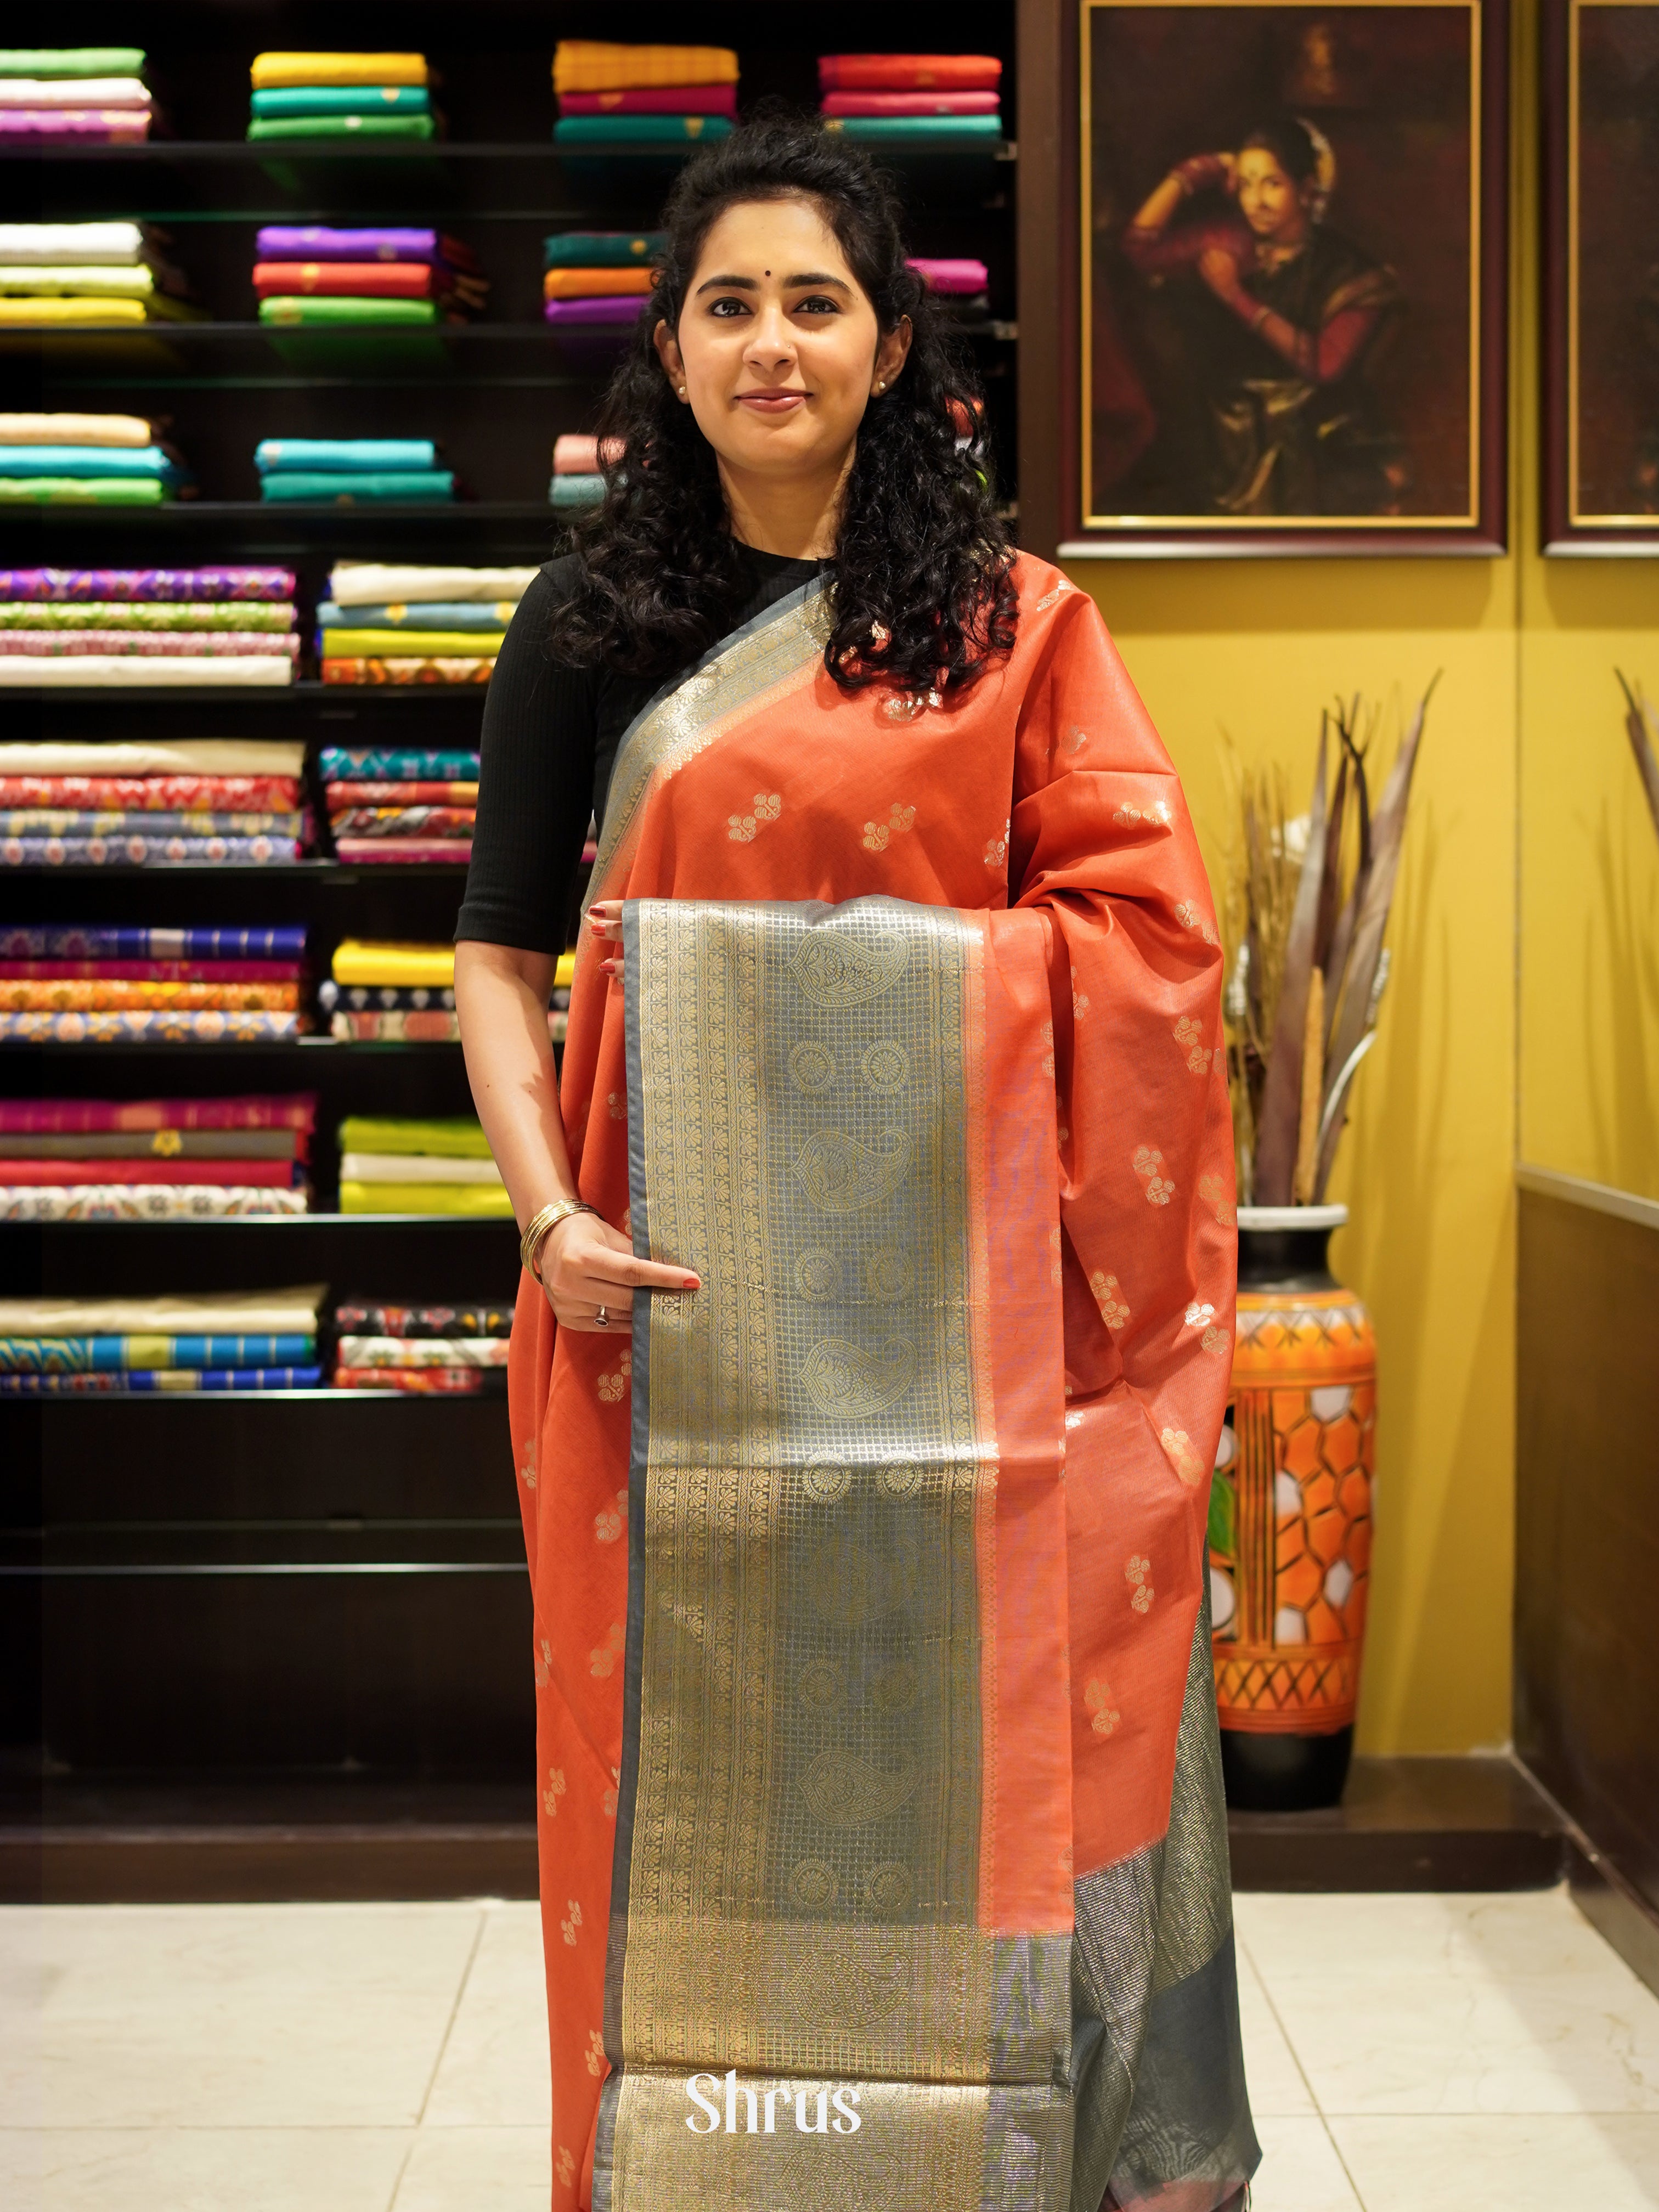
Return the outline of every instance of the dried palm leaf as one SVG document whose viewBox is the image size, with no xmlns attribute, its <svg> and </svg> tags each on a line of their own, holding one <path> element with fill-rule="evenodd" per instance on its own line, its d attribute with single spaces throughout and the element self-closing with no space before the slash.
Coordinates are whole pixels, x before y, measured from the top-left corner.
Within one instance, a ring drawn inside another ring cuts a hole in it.
<svg viewBox="0 0 1659 2212">
<path fill-rule="evenodd" d="M 1291 1204 L 1301 1118 L 1302 1053 L 1315 944 L 1325 871 L 1328 817 L 1326 793 L 1328 720 L 1322 724 L 1307 841 L 1285 951 L 1284 968 L 1271 1035 L 1265 1084 L 1258 1115 L 1253 1202 L 1267 1206 Z"/>
<path fill-rule="evenodd" d="M 1324 1086 L 1328 1097 L 1358 1046 L 1374 1026 L 1382 978 L 1385 977 L 1382 943 L 1398 871 L 1411 785 L 1429 703 L 1438 678 L 1437 674 L 1417 708 L 1391 771 L 1375 817 L 1372 863 L 1358 913 L 1326 1059 Z M 1345 1102 L 1329 1120 L 1320 1150 L 1314 1193 L 1316 1202 L 1323 1197 L 1346 1115 Z"/>
<path fill-rule="evenodd" d="M 1659 830 L 1659 719 L 1638 685 L 1635 689 L 1615 670 L 1629 708 L 1626 726 L 1656 829 Z"/>
</svg>

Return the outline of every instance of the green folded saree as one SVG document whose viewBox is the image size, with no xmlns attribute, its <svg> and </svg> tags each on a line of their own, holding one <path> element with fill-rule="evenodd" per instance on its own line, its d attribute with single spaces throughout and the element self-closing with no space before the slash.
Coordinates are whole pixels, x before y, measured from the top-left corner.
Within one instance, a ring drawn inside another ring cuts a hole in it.
<svg viewBox="0 0 1659 2212">
<path fill-rule="evenodd" d="M 343 1213 L 384 1213 L 459 1216 L 477 1218 L 512 1218 L 514 1210 L 511 1197 L 500 1184 L 381 1183 L 343 1180 L 340 1186 L 340 1211 Z"/>
<path fill-rule="evenodd" d="M 39 79 L 90 78 L 138 76 L 146 60 L 144 50 L 122 47 L 88 47 L 77 49 L 0 50 L 0 76 Z"/>
<path fill-rule="evenodd" d="M 282 603 L 232 602 L 67 602 L 0 601 L 0 630 L 64 629 L 122 629 L 161 631 L 210 629 L 287 633 L 293 626 L 292 608 Z"/>
<path fill-rule="evenodd" d="M 248 125 L 246 137 L 250 141 L 316 137 L 331 139 L 351 136 L 429 140 L 435 136 L 435 121 L 430 114 L 343 114 L 272 117 L 255 117 Z"/>
<path fill-rule="evenodd" d="M 123 478 L 44 477 L 0 477 L 0 503 L 51 503 L 70 502 L 102 504 L 149 505 L 163 503 L 168 495 L 167 487 L 156 478 Z"/>
<path fill-rule="evenodd" d="M 337 1141 L 342 1152 L 420 1154 L 473 1158 L 490 1158 L 489 1146 L 480 1124 L 471 1116 L 412 1118 L 351 1115 L 340 1124 Z"/>
<path fill-rule="evenodd" d="M 438 307 L 431 301 L 381 300 L 352 296 L 311 297 L 285 295 L 265 299 L 259 303 L 258 319 L 264 325 L 284 326 L 338 326 L 350 325 L 394 326 L 434 326 L 440 319 Z"/>
</svg>

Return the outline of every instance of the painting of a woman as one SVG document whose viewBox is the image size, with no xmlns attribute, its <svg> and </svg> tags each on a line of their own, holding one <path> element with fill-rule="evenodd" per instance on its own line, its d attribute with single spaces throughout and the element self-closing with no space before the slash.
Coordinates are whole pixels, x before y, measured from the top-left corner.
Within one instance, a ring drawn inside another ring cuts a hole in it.
<svg viewBox="0 0 1659 2212">
<path fill-rule="evenodd" d="M 1410 478 L 1402 444 L 1382 420 L 1367 372 L 1404 305 L 1392 270 L 1323 219 L 1335 181 L 1335 159 L 1327 138 L 1308 121 L 1290 116 L 1252 129 L 1234 152 L 1199 153 L 1173 167 L 1139 208 L 1121 237 L 1122 253 L 1139 282 L 1164 293 L 1188 391 L 1169 411 L 1182 426 L 1158 420 L 1155 433 L 1183 487 L 1182 506 L 1218 516 L 1384 515 L 1398 513 Z"/>
</svg>

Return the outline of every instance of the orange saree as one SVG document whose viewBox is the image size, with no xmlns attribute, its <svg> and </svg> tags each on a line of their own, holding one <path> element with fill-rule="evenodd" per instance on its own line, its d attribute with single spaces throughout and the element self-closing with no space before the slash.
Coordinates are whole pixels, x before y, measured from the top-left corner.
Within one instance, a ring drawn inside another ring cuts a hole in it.
<svg viewBox="0 0 1659 2212">
<path fill-rule="evenodd" d="M 555 2211 L 1094 2212 L 1101 2204 L 1212 2212 L 1237 2195 L 1257 2160 L 1243 2081 L 1203 1557 L 1207 1487 L 1227 1393 L 1235 1277 L 1231 1134 L 1218 1028 L 1220 960 L 1202 866 L 1176 777 L 1089 599 L 1050 568 L 1021 558 L 1018 646 L 960 697 L 842 692 L 823 669 L 823 600 L 812 585 L 726 640 L 637 717 L 618 751 L 592 896 L 624 898 L 625 984 L 610 988 L 584 940 L 573 991 L 561 1099 L 581 1194 L 648 1253 L 696 1269 L 697 1294 L 639 1301 L 630 1338 L 559 1331 L 536 1285 L 522 1281 L 509 1364 L 510 1414 L 534 1594 L 540 1851 L 551 2039 Z"/>
</svg>

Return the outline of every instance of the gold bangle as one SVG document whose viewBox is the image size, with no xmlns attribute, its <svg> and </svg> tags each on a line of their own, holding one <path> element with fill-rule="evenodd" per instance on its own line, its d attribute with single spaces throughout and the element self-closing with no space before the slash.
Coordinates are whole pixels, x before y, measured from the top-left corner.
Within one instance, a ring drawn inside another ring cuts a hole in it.
<svg viewBox="0 0 1659 2212">
<path fill-rule="evenodd" d="M 540 1248 L 553 1228 L 574 1213 L 583 1212 L 597 1214 L 598 1209 L 578 1199 L 565 1199 L 549 1203 L 535 1213 L 523 1232 L 520 1246 L 521 1264 L 540 1283 L 543 1279 L 537 1261 Z"/>
</svg>

